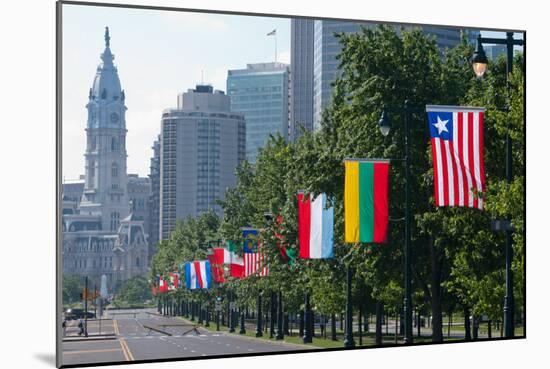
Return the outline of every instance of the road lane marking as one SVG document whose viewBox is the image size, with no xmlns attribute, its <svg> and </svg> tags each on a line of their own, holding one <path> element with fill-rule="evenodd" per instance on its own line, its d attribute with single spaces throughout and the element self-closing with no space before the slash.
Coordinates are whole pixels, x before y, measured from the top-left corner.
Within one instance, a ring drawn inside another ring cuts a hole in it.
<svg viewBox="0 0 550 369">
<path fill-rule="evenodd" d="M 120 340 L 119 338 L 119 343 L 121 347 L 122 351 L 126 361 L 130 361 L 124 346 L 122 342 L 123 341 L 122 337 Z"/>
<path fill-rule="evenodd" d="M 133 361 L 135 360 L 126 342 L 122 337 L 120 340 L 119 338 L 119 342 L 123 348 L 124 353 L 127 361 Z"/>
<path fill-rule="evenodd" d="M 118 324 L 117 320 L 113 320 L 114 330 L 116 335 L 119 335 L 120 334 L 118 326 Z"/>
<path fill-rule="evenodd" d="M 121 351 L 121 349 L 115 348 L 113 349 L 101 349 L 89 350 L 71 351 L 67 352 L 63 352 L 63 356 L 64 355 L 82 354 L 91 353 L 108 352 Z"/>
</svg>

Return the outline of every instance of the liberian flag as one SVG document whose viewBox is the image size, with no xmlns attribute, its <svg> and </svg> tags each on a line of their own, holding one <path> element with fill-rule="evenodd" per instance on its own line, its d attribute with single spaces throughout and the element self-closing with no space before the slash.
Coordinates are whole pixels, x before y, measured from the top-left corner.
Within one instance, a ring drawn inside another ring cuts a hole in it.
<svg viewBox="0 0 550 369">
<path fill-rule="evenodd" d="M 258 231 L 256 229 L 246 228 L 243 231 L 243 237 L 244 273 L 244 277 L 247 277 L 251 275 L 267 276 L 269 271 L 266 263 L 266 259 L 264 254 L 258 248 L 258 242 L 254 238 L 258 236 Z"/>
<path fill-rule="evenodd" d="M 386 242 L 387 238 L 388 218 L 388 182 L 389 160 L 380 160 L 358 159 L 356 160 L 345 160 L 345 182 L 344 199 L 345 221 L 345 242 L 352 243 L 360 242 L 381 243 Z"/>
<path fill-rule="evenodd" d="M 212 284 L 211 277 L 211 267 L 209 261 L 193 261 L 186 263 L 185 267 L 186 287 L 191 290 L 196 289 L 206 289 L 210 288 Z"/>
<path fill-rule="evenodd" d="M 483 154 L 483 130 L 484 108 L 427 105 L 426 110 L 428 114 L 428 123 L 430 132 L 434 173 L 434 194 L 436 206 L 456 206 L 483 209 L 483 199 L 475 193 L 485 191 L 485 180 Z"/>
<path fill-rule="evenodd" d="M 326 209 L 326 194 L 322 193 L 313 200 L 313 195 L 306 196 L 302 193 L 297 194 L 298 206 L 298 235 L 300 250 L 300 258 L 308 259 L 329 258 L 333 257 L 333 230 L 334 214 L 333 207 Z"/>
</svg>

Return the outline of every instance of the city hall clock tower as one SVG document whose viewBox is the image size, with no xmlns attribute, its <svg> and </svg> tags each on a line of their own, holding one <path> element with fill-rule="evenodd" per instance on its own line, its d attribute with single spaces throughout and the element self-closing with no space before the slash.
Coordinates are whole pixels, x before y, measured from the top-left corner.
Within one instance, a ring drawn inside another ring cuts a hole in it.
<svg viewBox="0 0 550 369">
<path fill-rule="evenodd" d="M 127 195 L 127 166 L 125 113 L 127 109 L 125 105 L 125 92 L 121 88 L 117 69 L 113 62 L 115 56 L 111 53 L 109 29 L 105 28 L 105 49 L 101 55 L 102 61 L 98 67 L 92 86 L 89 91 L 88 102 L 86 106 L 88 114 L 86 131 L 87 139 L 85 154 L 85 184 L 82 201 L 80 205 L 80 214 L 101 215 L 101 227 L 103 231 L 117 231 L 121 221 L 131 212 Z"/>
</svg>

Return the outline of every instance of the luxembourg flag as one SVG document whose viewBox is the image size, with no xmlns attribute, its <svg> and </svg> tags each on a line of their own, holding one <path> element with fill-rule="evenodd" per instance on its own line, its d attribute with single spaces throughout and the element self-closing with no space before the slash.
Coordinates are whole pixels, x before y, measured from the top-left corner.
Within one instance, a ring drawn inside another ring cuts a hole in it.
<svg viewBox="0 0 550 369">
<path fill-rule="evenodd" d="M 302 193 L 298 193 L 297 197 L 298 201 L 298 234 L 300 249 L 300 258 L 307 259 L 312 259 L 329 258 L 333 257 L 333 232 L 334 214 L 333 207 L 326 209 L 327 199 L 326 194 L 322 193 L 314 199 L 312 194 L 306 196 Z"/>
<path fill-rule="evenodd" d="M 211 267 L 209 261 L 192 261 L 192 262 L 186 262 L 185 269 L 186 287 L 191 290 L 196 289 L 207 289 L 212 286 L 211 275 Z"/>
</svg>

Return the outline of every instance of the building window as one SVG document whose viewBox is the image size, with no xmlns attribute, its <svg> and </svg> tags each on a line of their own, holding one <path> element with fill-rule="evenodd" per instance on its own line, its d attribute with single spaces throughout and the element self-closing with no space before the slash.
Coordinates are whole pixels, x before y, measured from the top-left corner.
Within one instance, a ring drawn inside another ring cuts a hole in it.
<svg viewBox="0 0 550 369">
<path fill-rule="evenodd" d="M 113 163 L 111 169 L 112 178 L 113 177 L 118 177 L 118 165 L 115 163 Z"/>
<path fill-rule="evenodd" d="M 112 212 L 111 215 L 111 219 L 110 223 L 111 227 L 111 231 L 115 231 L 117 230 L 119 226 L 119 222 L 120 214 L 117 212 Z"/>
<path fill-rule="evenodd" d="M 118 138 L 114 137 L 112 137 L 111 140 L 111 151 L 116 152 L 120 150 L 120 144 Z"/>
<path fill-rule="evenodd" d="M 138 256 L 136 259 L 136 267 L 139 267 L 140 265 L 140 261 Z"/>
</svg>

